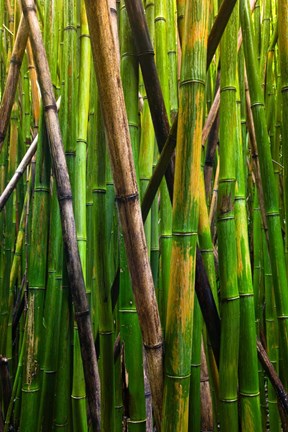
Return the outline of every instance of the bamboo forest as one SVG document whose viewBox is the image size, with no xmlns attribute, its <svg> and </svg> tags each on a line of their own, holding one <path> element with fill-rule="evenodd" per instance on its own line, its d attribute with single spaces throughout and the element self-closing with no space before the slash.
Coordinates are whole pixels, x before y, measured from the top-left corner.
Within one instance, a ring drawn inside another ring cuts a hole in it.
<svg viewBox="0 0 288 432">
<path fill-rule="evenodd" d="M 0 432 L 288 432 L 288 190 L 288 0 L 0 0 Z"/>
</svg>

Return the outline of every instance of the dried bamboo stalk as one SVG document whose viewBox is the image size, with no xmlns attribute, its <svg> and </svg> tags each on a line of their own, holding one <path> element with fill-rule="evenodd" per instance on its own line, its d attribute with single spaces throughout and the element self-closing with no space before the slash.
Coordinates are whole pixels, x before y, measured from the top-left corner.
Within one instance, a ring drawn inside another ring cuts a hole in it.
<svg viewBox="0 0 288 432">
<path fill-rule="evenodd" d="M 127 254 L 133 289 L 146 355 L 153 402 L 154 414 L 158 429 L 160 430 L 163 380 L 163 357 L 162 334 L 159 315 L 153 283 L 152 275 L 149 263 L 138 193 L 134 166 L 123 93 L 117 61 L 116 50 L 111 30 L 107 0 L 99 0 L 97 3 L 91 0 L 85 0 L 87 14 L 91 40 L 92 50 L 106 134 L 113 174 L 119 213 Z"/>
</svg>

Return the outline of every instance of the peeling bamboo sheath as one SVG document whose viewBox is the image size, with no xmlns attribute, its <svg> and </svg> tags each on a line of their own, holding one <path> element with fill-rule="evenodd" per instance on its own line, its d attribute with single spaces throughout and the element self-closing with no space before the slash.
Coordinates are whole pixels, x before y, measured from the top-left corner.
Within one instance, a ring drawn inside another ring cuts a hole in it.
<svg viewBox="0 0 288 432">
<path fill-rule="evenodd" d="M 0 151 L 1 151 L 9 123 L 10 115 L 14 101 L 22 62 L 28 38 L 28 27 L 25 20 L 22 15 L 16 38 L 11 57 L 5 88 L 1 103 L 0 110 Z"/>
<path fill-rule="evenodd" d="M 146 353 L 149 376 L 152 394 L 155 419 L 159 430 L 161 414 L 163 378 L 163 360 L 162 335 L 159 315 L 148 257 L 136 183 L 136 179 L 125 108 L 124 99 L 115 47 L 111 30 L 108 6 L 106 0 L 99 0 L 97 3 L 91 0 L 85 0 L 93 55 L 103 117 L 106 130 L 119 212 L 127 254 L 133 289 Z"/>
<path fill-rule="evenodd" d="M 36 12 L 35 4 L 33 0 L 22 0 L 22 4 L 23 12 L 29 26 L 31 42 L 44 106 L 46 126 L 48 131 L 51 157 L 53 164 L 61 216 L 62 230 L 69 284 L 72 294 L 74 303 L 76 320 L 78 327 L 85 378 L 89 408 L 93 430 L 100 431 L 100 384 L 97 361 L 92 332 L 88 303 L 85 292 L 85 287 L 77 244 L 74 215 L 73 213 L 71 189 L 63 147 L 57 112 L 56 102 L 54 96 L 50 73 Z"/>
</svg>

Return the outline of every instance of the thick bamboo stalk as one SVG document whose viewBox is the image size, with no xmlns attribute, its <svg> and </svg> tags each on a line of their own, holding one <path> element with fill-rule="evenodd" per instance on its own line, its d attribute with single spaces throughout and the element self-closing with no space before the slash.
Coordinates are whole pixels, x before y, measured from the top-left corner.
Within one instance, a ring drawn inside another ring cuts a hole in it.
<svg viewBox="0 0 288 432">
<path fill-rule="evenodd" d="M 75 315 L 77 322 L 81 344 L 81 351 L 83 363 L 88 401 L 92 425 L 94 430 L 100 430 L 100 415 L 99 411 L 100 395 L 100 387 L 96 355 L 93 338 L 88 304 L 85 292 L 85 288 L 77 244 L 75 225 L 72 203 L 71 189 L 63 147 L 56 106 L 49 69 L 40 31 L 39 25 L 35 10 L 35 3 L 31 0 L 23 0 L 22 5 L 23 11 L 29 26 L 32 47 L 40 85 L 43 100 L 47 130 L 49 137 L 50 149 L 57 187 L 58 197 L 60 208 L 62 227 L 67 269 L 70 287 L 74 301 Z"/>
<path fill-rule="evenodd" d="M 5 87 L 2 98 L 0 108 L 0 116 L 1 120 L 0 127 L 0 151 L 1 151 L 4 141 L 9 123 L 10 116 L 16 93 L 16 92 L 20 70 L 28 38 L 28 29 L 27 24 L 24 18 L 22 17 L 18 28 L 17 35 L 11 56 L 9 69 Z"/>
<path fill-rule="evenodd" d="M 119 214 L 126 248 L 134 295 L 142 333 L 143 341 L 146 353 L 149 376 L 154 406 L 154 413 L 157 425 L 160 431 L 161 416 L 163 372 L 162 365 L 162 335 L 158 309 L 153 284 L 152 275 L 149 264 L 139 202 L 135 171 L 133 161 L 122 87 L 116 57 L 116 50 L 112 35 L 107 4 L 106 0 L 101 0 L 96 4 L 90 0 L 85 0 L 91 40 L 94 63 L 107 138 L 109 149 Z"/>
<path fill-rule="evenodd" d="M 204 104 L 209 5 L 209 1 L 187 1 L 185 11 L 185 16 L 181 78 L 179 97 L 179 121 L 177 135 L 178 150 L 176 154 L 175 187 L 173 210 L 172 238 L 171 273 L 169 289 L 166 325 L 165 354 L 165 379 L 163 409 L 163 431 L 188 430 L 189 386 L 190 386 L 192 335 L 196 257 L 196 244 L 198 228 L 199 202 L 199 184 L 201 173 L 200 161 L 201 163 L 202 126 L 204 111 Z"/>
</svg>

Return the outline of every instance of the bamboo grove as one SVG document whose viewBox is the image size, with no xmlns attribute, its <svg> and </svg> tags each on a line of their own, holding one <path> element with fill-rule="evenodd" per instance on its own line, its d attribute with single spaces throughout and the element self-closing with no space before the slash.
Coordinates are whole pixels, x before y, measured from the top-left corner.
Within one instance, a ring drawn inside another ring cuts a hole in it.
<svg viewBox="0 0 288 432">
<path fill-rule="evenodd" d="M 0 403 L 0 431 L 133 432 L 288 431 L 288 173 L 288 0 L 0 0 Z"/>
</svg>

